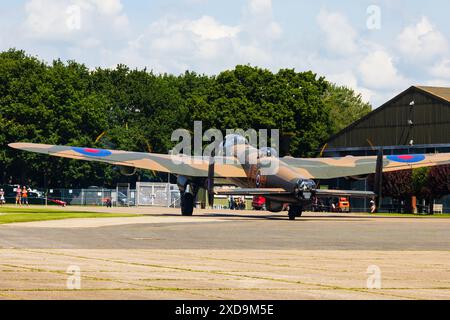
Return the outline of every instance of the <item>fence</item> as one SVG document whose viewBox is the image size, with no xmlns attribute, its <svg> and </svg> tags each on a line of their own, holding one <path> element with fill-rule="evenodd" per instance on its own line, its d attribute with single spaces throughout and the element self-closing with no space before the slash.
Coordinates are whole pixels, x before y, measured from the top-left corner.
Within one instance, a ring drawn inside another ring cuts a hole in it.
<svg viewBox="0 0 450 320">
<path fill-rule="evenodd" d="M 136 190 L 132 190 L 128 188 L 123 188 L 118 186 L 116 189 L 95 188 L 81 189 L 51 189 L 47 190 L 39 189 L 33 189 L 28 192 L 28 203 L 38 205 L 60 205 L 64 203 L 68 205 L 91 206 L 106 206 L 110 204 L 113 206 L 136 206 Z M 16 186 L 4 186 L 5 194 L 6 203 L 16 203 Z"/>
<path fill-rule="evenodd" d="M 177 185 L 164 183 L 145 183 L 139 182 L 136 184 L 137 202 L 136 202 L 138 206 L 148 206 L 171 207 L 180 207 L 180 193 Z"/>
<path fill-rule="evenodd" d="M 29 204 L 42 205 L 61 205 L 62 202 L 68 205 L 89 206 L 105 206 L 109 205 L 109 201 L 112 206 L 144 206 L 167 207 L 180 207 L 180 194 L 177 185 L 164 183 L 137 183 L 136 189 L 130 189 L 129 184 L 119 185 L 114 189 L 97 188 L 77 189 L 50 189 L 46 191 L 42 189 L 35 189 L 28 192 L 28 200 Z M 401 204 L 396 204 L 389 198 L 383 198 L 383 204 L 381 208 L 381 212 L 391 212 L 402 213 L 403 211 Z M 359 199 L 351 199 L 351 210 L 354 212 L 368 212 L 367 200 Z M 10 185 L 0 187 L 4 189 L 6 202 L 10 204 L 15 203 L 16 197 L 16 186 Z M 442 206 L 442 212 L 446 213 L 450 213 L 450 195 L 435 202 L 438 206 Z M 217 196 L 215 204 L 217 208 L 228 208 L 228 199 Z M 251 197 L 246 200 L 246 207 L 251 209 Z M 429 208 L 422 205 L 420 212 L 425 212 Z"/>
</svg>

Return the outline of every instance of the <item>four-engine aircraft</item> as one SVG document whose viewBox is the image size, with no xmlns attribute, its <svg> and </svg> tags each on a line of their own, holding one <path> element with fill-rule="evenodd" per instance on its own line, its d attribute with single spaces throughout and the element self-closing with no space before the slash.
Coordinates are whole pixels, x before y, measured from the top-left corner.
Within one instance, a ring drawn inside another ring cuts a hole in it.
<svg viewBox="0 0 450 320">
<path fill-rule="evenodd" d="M 137 168 L 169 173 L 176 175 L 181 195 L 181 215 L 189 216 L 193 214 L 194 204 L 199 189 L 204 188 L 208 191 L 209 203 L 213 203 L 215 194 L 230 195 L 259 195 L 265 197 L 267 210 L 274 212 L 281 212 L 287 203 L 289 219 L 293 220 L 301 215 L 304 207 L 310 205 L 316 197 L 348 196 L 353 197 L 378 197 L 381 189 L 381 176 L 383 172 L 450 164 L 450 153 L 435 154 L 393 155 L 384 156 L 381 149 L 378 156 L 327 158 L 295 158 L 289 157 L 277 158 L 275 149 L 269 148 L 258 149 L 249 144 L 243 136 L 231 135 L 225 138 L 224 148 L 231 151 L 231 160 L 244 159 L 246 161 L 229 161 L 230 153 L 197 158 L 183 155 L 170 155 L 98 149 L 25 143 L 15 143 L 8 145 L 12 148 L 59 157 L 108 163 L 120 167 L 123 174 L 133 175 Z M 344 177 L 362 177 L 376 173 L 376 192 L 347 190 L 323 190 L 317 187 L 316 180 Z M 214 189 L 216 178 L 225 179 L 230 184 L 236 185 L 239 189 Z M 273 173 L 265 173 L 265 167 L 277 167 Z"/>
</svg>

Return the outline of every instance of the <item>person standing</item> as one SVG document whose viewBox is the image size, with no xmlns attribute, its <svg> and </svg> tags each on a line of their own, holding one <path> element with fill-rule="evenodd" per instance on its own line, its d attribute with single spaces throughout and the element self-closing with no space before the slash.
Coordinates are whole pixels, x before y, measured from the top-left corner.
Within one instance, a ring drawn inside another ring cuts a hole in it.
<svg viewBox="0 0 450 320">
<path fill-rule="evenodd" d="M 376 206 L 375 201 L 376 200 L 372 199 L 370 201 L 370 213 L 373 214 L 376 212 Z"/>
<path fill-rule="evenodd" d="M 29 206 L 28 199 L 28 191 L 26 187 L 24 185 L 22 191 L 21 195 L 22 199 L 22 204 L 25 205 L 25 203 L 28 207 Z"/>
<path fill-rule="evenodd" d="M 21 196 L 22 192 L 21 190 L 21 186 L 19 186 L 21 185 L 17 186 L 16 193 L 16 206 L 19 205 L 21 205 Z"/>
<path fill-rule="evenodd" d="M 5 204 L 5 194 L 3 189 L 0 189 L 0 206 L 4 204 Z"/>
<path fill-rule="evenodd" d="M 234 204 L 235 206 L 234 197 L 232 196 L 230 196 L 229 201 L 229 208 L 230 210 L 234 210 Z"/>
</svg>

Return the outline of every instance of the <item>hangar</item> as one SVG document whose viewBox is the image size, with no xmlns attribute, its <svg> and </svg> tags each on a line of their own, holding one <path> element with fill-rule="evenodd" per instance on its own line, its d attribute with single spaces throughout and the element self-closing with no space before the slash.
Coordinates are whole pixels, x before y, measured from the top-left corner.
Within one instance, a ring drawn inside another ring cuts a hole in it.
<svg viewBox="0 0 450 320">
<path fill-rule="evenodd" d="M 344 156 L 349 155 L 358 156 L 375 155 L 378 147 L 383 147 L 385 154 L 408 154 L 446 152 L 450 152 L 450 87 L 412 86 L 362 118 L 331 137 L 323 154 L 325 157 Z M 351 182 L 341 179 L 327 182 L 330 186 L 339 188 L 348 187 L 355 189 L 367 190 L 367 182 Z M 443 199 L 444 210 L 450 212 L 450 196 Z"/>
</svg>

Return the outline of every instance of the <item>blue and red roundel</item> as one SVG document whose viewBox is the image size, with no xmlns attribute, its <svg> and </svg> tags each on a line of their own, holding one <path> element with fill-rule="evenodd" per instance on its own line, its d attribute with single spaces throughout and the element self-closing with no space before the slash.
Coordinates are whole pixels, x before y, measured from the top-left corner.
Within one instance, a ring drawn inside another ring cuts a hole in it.
<svg viewBox="0 0 450 320">
<path fill-rule="evenodd" d="M 78 153 L 86 156 L 95 157 L 106 157 L 111 155 L 112 153 L 111 151 L 102 149 L 82 148 L 76 147 L 72 147 L 72 150 Z"/>
<path fill-rule="evenodd" d="M 387 156 L 387 159 L 391 161 L 403 163 L 415 163 L 423 161 L 426 158 L 425 155 L 417 154 L 411 154 L 409 155 L 395 155 Z"/>
</svg>

